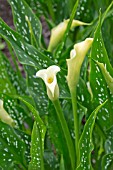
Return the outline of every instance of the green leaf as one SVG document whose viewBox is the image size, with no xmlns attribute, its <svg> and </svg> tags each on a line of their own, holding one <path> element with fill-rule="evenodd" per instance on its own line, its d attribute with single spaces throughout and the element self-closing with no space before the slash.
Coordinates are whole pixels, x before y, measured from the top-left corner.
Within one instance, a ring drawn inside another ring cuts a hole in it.
<svg viewBox="0 0 113 170">
<path fill-rule="evenodd" d="M 27 161 L 25 151 L 26 153 L 26 146 L 24 140 L 20 137 L 22 136 L 18 135 L 14 129 L 8 125 L 4 123 L 0 122 L 0 167 L 4 169 L 5 170 L 10 169 L 8 170 L 12 170 L 14 166 L 14 164 L 20 164 L 24 170 L 24 168 L 27 168 Z"/>
<path fill-rule="evenodd" d="M 10 78 L 6 69 L 7 66 L 5 62 L 4 61 L 3 57 L 5 56 L 0 52 L 0 74 L 1 72 L 0 77 L 0 93 L 5 93 L 3 94 L 7 93 L 12 94 L 16 94 L 16 91 L 12 84 L 10 80 Z M 10 75 L 10 71 L 9 69 L 9 73 Z"/>
<path fill-rule="evenodd" d="M 43 136 L 41 136 L 39 127 L 38 127 L 36 122 L 35 121 L 33 128 L 32 135 L 31 139 L 32 137 L 31 144 L 31 161 L 29 165 L 29 170 L 38 170 L 36 169 L 40 170 L 44 170 L 43 154 L 42 141 L 44 142 L 44 138 L 40 138 Z"/>
<path fill-rule="evenodd" d="M 93 2 L 89 0 L 80 0 L 78 6 L 76 14 L 76 18 L 79 20 L 86 22 L 91 22 L 93 18 L 94 13 L 93 9 L 95 8 L 91 8 L 91 4 L 92 6 Z"/>
<path fill-rule="evenodd" d="M 97 115 L 98 111 L 99 113 L 100 108 L 102 108 L 106 102 L 105 100 L 105 102 L 97 107 L 92 113 L 89 118 L 86 122 L 85 127 L 84 125 L 84 129 L 79 141 L 80 155 L 80 163 L 78 167 L 77 166 L 77 170 L 82 170 L 86 169 L 88 170 L 92 170 L 91 161 L 91 152 L 93 149 L 94 148 L 92 140 L 92 134 L 95 122 Z"/>
<path fill-rule="evenodd" d="M 102 170 L 112 170 L 113 166 L 113 153 L 109 153 L 111 154 L 107 154 L 103 156 L 102 161 Z M 112 167 L 111 168 L 111 166 L 112 166 Z"/>
<path fill-rule="evenodd" d="M 55 0 L 50 1 L 52 0 L 43 1 L 41 0 L 40 1 L 34 0 L 32 1 L 33 7 L 34 10 L 35 8 L 35 12 L 36 10 L 38 16 L 42 15 L 46 17 L 45 18 L 47 21 L 49 25 L 53 25 L 54 23 L 57 24 L 62 21 L 63 21 L 64 18 L 68 18 L 70 13 L 71 12 L 75 2 L 74 0 L 69 1 L 69 0 L 62 1 L 58 0 L 57 1 Z M 51 20 L 50 21 L 49 16 L 51 16 Z M 58 14 L 58 10 L 60 14 L 59 16 Z"/>
<path fill-rule="evenodd" d="M 42 149 L 44 152 L 44 140 L 43 140 L 45 136 L 46 128 L 42 120 L 39 115 L 38 111 L 29 103 L 28 104 L 28 100 L 27 102 L 24 97 L 24 100 L 23 98 L 19 96 L 15 96 L 13 97 L 17 98 L 24 103 L 25 103 L 25 104 L 29 109 L 32 113 L 37 123 L 38 128 L 40 131 L 42 143 Z"/>
<path fill-rule="evenodd" d="M 28 114 L 26 114 L 26 112 L 18 102 L 12 98 L 6 95 L 11 95 L 22 94 L 22 95 L 25 94 L 25 88 L 26 88 L 24 79 L 23 78 L 19 78 L 15 71 L 12 68 L 8 60 L 5 55 L 1 52 L 0 53 L 0 73 L 1 71 L 0 80 L 0 93 L 1 99 L 2 97 L 4 101 L 4 105 L 5 109 L 8 113 L 13 119 L 16 125 L 16 127 L 20 127 L 18 128 L 23 129 L 24 127 L 23 123 L 25 119 L 28 119 Z"/>
<path fill-rule="evenodd" d="M 48 109 L 48 99 L 46 89 L 44 84 L 41 79 L 37 78 L 36 78 L 35 74 L 36 76 L 36 72 L 39 70 L 36 68 L 34 68 L 30 66 L 25 66 L 25 70 L 27 71 L 27 84 L 30 95 L 33 97 L 36 107 L 40 114 L 41 115 L 42 115 L 48 112 L 47 107 Z"/>
<path fill-rule="evenodd" d="M 33 40 L 38 48 L 40 47 L 41 31 L 42 31 L 41 24 L 39 20 L 28 5 L 24 0 L 19 1 L 13 0 L 8 0 L 11 6 L 13 11 L 14 21 L 15 26 L 18 32 L 19 33 L 20 33 L 26 42 L 33 45 L 32 42 Z"/>
<path fill-rule="evenodd" d="M 26 133 L 18 129 L 15 129 L 15 131 L 23 142 L 24 142 L 26 148 L 25 155 L 27 162 L 28 164 L 30 162 L 31 158 L 30 153 L 31 139 L 31 135 L 29 135 Z"/>
<path fill-rule="evenodd" d="M 59 170 L 59 160 L 57 155 L 55 155 L 55 153 L 51 151 L 52 149 L 52 145 L 51 148 L 47 149 L 44 153 L 45 169 L 46 170 L 53 170 L 54 169 Z"/>
<path fill-rule="evenodd" d="M 90 83 L 93 94 L 93 101 L 92 99 L 93 108 L 98 106 L 100 104 L 107 99 L 108 99 L 108 102 L 102 107 L 103 108 L 98 111 L 102 113 L 97 116 L 97 121 L 100 127 L 102 127 L 103 130 L 105 130 L 110 127 L 113 123 L 113 116 L 112 112 L 113 106 L 112 104 L 113 100 L 113 96 L 111 95 L 110 94 L 109 90 L 106 85 L 106 81 L 105 81 L 101 72 L 98 65 L 92 60 L 94 60 L 97 62 L 103 63 L 105 64 L 108 71 L 109 72 L 111 73 L 112 72 L 112 68 L 109 62 L 109 60 L 107 54 L 102 37 L 101 30 L 101 20 L 100 18 L 94 37 L 94 41 L 92 46 L 91 55 L 91 64 L 90 79 Z"/>
<path fill-rule="evenodd" d="M 45 68 L 53 64 L 55 63 L 49 58 L 49 54 L 45 55 L 39 51 L 33 46 L 27 43 L 23 40 L 22 36 L 13 30 L 6 24 L 4 22 L 1 18 L 0 21 L 0 35 L 6 40 L 10 43 L 14 50 L 19 60 L 22 64 L 24 64 L 37 67 L 40 69 L 43 68 Z"/>
<path fill-rule="evenodd" d="M 8 88 L 9 90 L 12 89 L 11 92 L 11 93 L 26 94 L 26 83 L 24 78 L 19 76 L 16 72 L 12 67 L 9 61 L 5 55 L 1 52 L 0 53 L 0 73 L 1 71 L 3 75 L 4 74 L 4 75 L 5 76 L 1 75 L 2 79 L 1 81 L 5 83 L 5 82 L 9 80 L 11 83 L 12 84 L 9 84 Z M 1 92 L 5 91 L 5 87 L 3 86 L 2 85 L 3 90 Z"/>
</svg>

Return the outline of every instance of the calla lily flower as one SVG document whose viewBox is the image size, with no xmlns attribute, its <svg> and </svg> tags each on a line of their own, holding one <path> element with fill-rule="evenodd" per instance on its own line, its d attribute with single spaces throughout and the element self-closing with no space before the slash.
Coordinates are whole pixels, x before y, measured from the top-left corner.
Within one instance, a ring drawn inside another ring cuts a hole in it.
<svg viewBox="0 0 113 170">
<path fill-rule="evenodd" d="M 70 59 L 65 60 L 67 61 L 68 71 L 67 79 L 69 88 L 71 89 L 75 89 L 76 86 L 78 82 L 80 73 L 81 66 L 84 60 L 85 56 L 92 44 L 93 40 L 93 38 L 87 38 L 86 40 L 81 42 L 74 45 L 74 49 L 71 50 L 70 55 Z"/>
<path fill-rule="evenodd" d="M 0 119 L 5 123 L 11 125 L 9 126 L 14 126 L 15 122 L 14 124 L 14 121 L 5 110 L 3 106 L 3 102 L 0 98 Z"/>
<path fill-rule="evenodd" d="M 50 100 L 54 100 L 58 99 L 59 95 L 59 88 L 57 82 L 56 74 L 60 71 L 60 68 L 58 66 L 54 65 L 51 66 L 46 69 L 39 70 L 36 74 L 36 77 L 38 77 L 42 78 L 47 88 L 47 92 L 48 96 L 50 99 Z"/>
<path fill-rule="evenodd" d="M 69 19 L 65 20 L 58 25 L 52 29 L 51 34 L 49 45 L 48 49 L 49 51 L 53 51 L 53 50 L 58 44 L 62 39 L 67 27 L 68 23 L 69 23 Z M 74 29 L 72 28 L 83 25 L 90 25 L 90 24 L 82 22 L 78 20 L 74 20 L 73 19 L 72 24 L 70 29 Z"/>
</svg>

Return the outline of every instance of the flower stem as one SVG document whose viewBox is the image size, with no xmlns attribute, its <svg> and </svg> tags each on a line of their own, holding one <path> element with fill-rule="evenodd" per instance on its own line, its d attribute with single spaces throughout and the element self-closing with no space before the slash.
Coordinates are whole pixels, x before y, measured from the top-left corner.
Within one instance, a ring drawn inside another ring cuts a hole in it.
<svg viewBox="0 0 113 170">
<path fill-rule="evenodd" d="M 59 100 L 55 100 L 54 102 L 53 100 L 53 103 L 57 113 L 57 115 L 61 124 L 62 129 L 65 137 L 69 153 L 69 154 L 71 161 L 72 170 L 76 169 L 75 168 L 75 155 L 73 143 L 71 138 L 69 130 L 65 119 L 63 114 Z"/>
<path fill-rule="evenodd" d="M 71 96 L 72 102 L 73 111 L 74 123 L 75 138 L 75 143 L 76 153 L 76 157 L 77 161 L 76 166 L 78 166 L 79 162 L 79 149 L 78 145 L 79 139 L 79 121 L 77 111 L 77 104 L 76 93 L 76 89 L 70 89 Z"/>
</svg>

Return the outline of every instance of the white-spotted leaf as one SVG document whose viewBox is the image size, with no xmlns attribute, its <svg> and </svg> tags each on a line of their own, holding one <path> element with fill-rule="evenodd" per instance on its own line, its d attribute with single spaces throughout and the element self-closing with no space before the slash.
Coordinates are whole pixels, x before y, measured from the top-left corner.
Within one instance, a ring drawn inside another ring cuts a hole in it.
<svg viewBox="0 0 113 170">
<path fill-rule="evenodd" d="M 37 68 L 34 68 L 30 66 L 25 66 L 25 68 L 27 72 L 27 81 L 28 85 L 27 83 L 28 89 L 30 94 L 33 98 L 37 109 L 41 115 L 46 114 L 47 114 L 48 110 L 47 111 L 48 105 L 48 99 L 46 90 L 44 84 L 40 78 L 39 80 L 36 76 L 36 72 L 38 71 Z"/>
<path fill-rule="evenodd" d="M 109 154 L 104 155 L 102 161 L 102 170 L 112 170 L 113 168 L 113 153 L 109 153 Z"/>
<path fill-rule="evenodd" d="M 94 37 L 94 41 L 92 45 L 91 58 L 92 59 L 91 62 L 90 80 L 90 83 L 93 95 L 93 101 L 92 99 L 93 104 L 93 108 L 98 106 L 98 105 L 102 103 L 107 99 L 108 99 L 108 102 L 100 109 L 99 113 L 101 113 L 102 114 L 98 114 L 97 119 L 97 123 L 98 121 L 100 128 L 101 126 L 103 130 L 105 130 L 110 127 L 113 123 L 113 116 L 112 112 L 113 106 L 113 97 L 110 93 L 109 89 L 107 87 L 105 79 L 104 79 L 100 69 L 99 70 L 99 66 L 92 60 L 96 60 L 97 62 L 104 63 L 105 66 L 106 64 L 106 68 L 110 73 L 112 72 L 112 68 L 109 62 L 109 60 L 107 54 L 102 37 L 101 28 L 101 20 L 100 18 Z"/>
<path fill-rule="evenodd" d="M 7 63 L 7 66 L 3 58 L 4 56 L 0 51 L 0 74 L 1 72 L 0 77 L 0 93 L 7 94 L 5 93 L 12 94 L 16 94 L 16 90 L 12 84 L 10 79 L 11 77 L 10 75 L 10 78 L 8 74 L 11 74 L 10 69 L 9 72 L 7 72 L 6 67 L 8 67 L 9 63 Z M 13 77 L 14 79 L 14 75 L 12 75 Z"/>
<path fill-rule="evenodd" d="M 0 76 L 0 80 L 1 84 L 0 93 L 7 93 L 16 94 L 14 93 L 22 94 L 26 94 L 26 88 L 25 79 L 21 76 L 17 74 L 17 73 L 12 67 L 8 59 L 7 60 L 7 56 L 5 56 L 1 51 L 0 54 L 0 71 L 2 74 Z M 3 85 L 8 82 L 7 81 L 10 81 L 9 85 L 7 84 L 8 85 Z M 4 83 L 2 86 L 2 82 Z"/>
<path fill-rule="evenodd" d="M 11 6 L 13 11 L 14 23 L 16 28 L 18 32 L 19 33 L 20 33 L 26 42 L 33 45 L 32 43 L 34 43 L 31 41 L 35 41 L 34 42 L 38 48 L 40 47 L 41 31 L 42 27 L 41 29 L 41 24 L 39 20 L 33 12 L 32 10 L 27 3 L 23 0 L 19 1 L 15 0 L 8 0 Z"/>
<path fill-rule="evenodd" d="M 14 50 L 19 60 L 22 64 L 30 65 L 31 66 L 38 67 L 39 69 L 46 68 L 51 65 L 55 63 L 54 62 L 47 56 L 43 53 L 38 50 L 33 46 L 25 42 L 21 35 L 13 30 L 9 27 L 8 26 L 0 17 L 0 34 L 4 39 L 10 43 Z"/>
<path fill-rule="evenodd" d="M 29 109 L 32 113 L 34 117 L 38 127 L 41 139 L 42 145 L 42 151 L 44 151 L 44 140 L 46 129 L 46 128 L 42 120 L 39 115 L 38 111 L 27 101 L 23 98 L 19 96 L 15 96 L 15 98 L 17 98 L 25 104 Z"/>
<path fill-rule="evenodd" d="M 80 155 L 79 154 L 80 158 L 80 163 L 78 167 L 77 166 L 77 170 L 91 170 L 93 169 L 91 163 L 91 153 L 94 147 L 93 144 L 92 138 L 92 134 L 95 122 L 97 115 L 97 114 L 102 107 L 103 107 L 106 102 L 104 102 L 104 103 L 98 106 L 92 113 L 86 122 L 85 126 L 79 141 Z"/>
<path fill-rule="evenodd" d="M 38 126 L 36 122 L 35 122 L 33 127 L 31 141 L 31 161 L 29 165 L 29 168 L 27 169 L 32 170 L 44 170 L 43 154 L 42 141 L 43 140 L 44 143 L 44 138 L 42 139 L 42 138 L 39 127 Z"/>
<path fill-rule="evenodd" d="M 25 144 L 26 142 L 28 146 L 29 144 L 28 140 L 29 136 L 23 133 L 22 135 L 25 135 L 25 137 L 23 140 L 21 134 L 18 133 L 20 132 L 13 129 L 13 128 L 8 125 L 4 123 L 0 122 L 0 167 L 4 169 L 5 170 L 10 169 L 8 170 L 12 170 L 13 169 L 15 164 L 19 164 L 24 168 L 26 169 L 27 168 L 27 164 L 29 159 L 28 158 L 29 154 L 26 149 L 26 144 Z M 27 152 L 27 156 L 26 158 L 26 154 Z"/>
</svg>

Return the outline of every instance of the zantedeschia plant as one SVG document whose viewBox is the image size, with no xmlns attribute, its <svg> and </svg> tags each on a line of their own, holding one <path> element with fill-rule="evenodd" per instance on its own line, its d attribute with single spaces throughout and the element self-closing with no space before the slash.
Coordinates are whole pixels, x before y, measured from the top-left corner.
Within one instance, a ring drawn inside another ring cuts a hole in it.
<svg viewBox="0 0 113 170">
<path fill-rule="evenodd" d="M 19 0 L 8 0 L 12 10 L 15 29 L 11 29 L 0 17 L 0 38 L 4 39 L 6 43 L 13 61 L 13 67 L 9 60 L 0 47 L 0 138 L 0 169 L 7 170 L 80 170 L 113 170 L 113 66 L 113 34 L 112 30 L 113 12 L 113 2 L 110 0 L 99 1 L 81 0 L 51 1 Z M 48 30 L 50 37 L 46 39 L 45 32 Z M 19 61 L 22 65 L 23 73 L 19 67 Z"/>
</svg>

